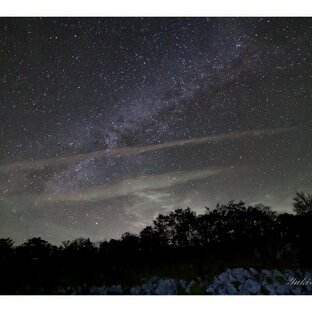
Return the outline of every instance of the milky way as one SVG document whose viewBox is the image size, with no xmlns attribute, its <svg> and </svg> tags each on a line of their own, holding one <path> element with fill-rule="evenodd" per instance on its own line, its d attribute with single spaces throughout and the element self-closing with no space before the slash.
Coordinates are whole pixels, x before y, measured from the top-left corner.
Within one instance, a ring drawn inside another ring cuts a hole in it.
<svg viewBox="0 0 312 312">
<path fill-rule="evenodd" d="M 54 243 L 79 237 L 89 237 L 94 241 L 118 237 L 127 230 L 136 233 L 151 222 L 157 214 L 188 206 L 199 212 L 220 202 L 244 200 L 249 204 L 263 203 L 278 211 L 291 211 L 295 190 L 310 192 L 312 185 L 311 103 L 312 69 L 312 20 L 307 18 L 0 18 L 0 101 L 1 106 L 0 169 L 0 237 L 11 237 L 19 243 L 32 236 L 40 236 Z"/>
</svg>

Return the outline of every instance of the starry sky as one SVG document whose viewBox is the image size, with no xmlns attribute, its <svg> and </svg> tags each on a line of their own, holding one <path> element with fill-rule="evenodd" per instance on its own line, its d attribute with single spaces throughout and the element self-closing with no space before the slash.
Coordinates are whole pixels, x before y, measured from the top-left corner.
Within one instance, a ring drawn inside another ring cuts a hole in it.
<svg viewBox="0 0 312 312">
<path fill-rule="evenodd" d="M 263 203 L 280 212 L 292 212 L 292 198 L 297 190 L 309 192 L 312 186 L 312 102 L 312 18 L 105 18 L 0 18 L 0 237 L 11 237 L 18 243 L 36 235 L 57 244 L 64 240 L 87 236 L 95 241 L 119 237 L 126 231 L 137 233 L 159 214 L 188 206 L 199 213 L 208 207 L 231 200 L 243 200 L 249 204 Z"/>
</svg>

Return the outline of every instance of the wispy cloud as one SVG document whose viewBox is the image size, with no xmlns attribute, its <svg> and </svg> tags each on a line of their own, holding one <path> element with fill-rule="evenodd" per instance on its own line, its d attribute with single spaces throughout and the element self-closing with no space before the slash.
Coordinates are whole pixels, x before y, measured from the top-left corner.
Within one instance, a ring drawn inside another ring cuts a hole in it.
<svg viewBox="0 0 312 312">
<path fill-rule="evenodd" d="M 58 201 L 83 201 L 102 200 L 119 197 L 128 196 L 142 196 L 143 192 L 147 190 L 156 190 L 166 188 L 196 180 L 203 179 L 207 177 L 219 174 L 228 169 L 220 168 L 204 168 L 200 170 L 193 170 L 167 173 L 149 176 L 142 176 L 124 180 L 115 184 L 99 185 L 75 191 L 67 192 L 59 192 L 41 195 L 41 200 Z"/>
<path fill-rule="evenodd" d="M 229 140 L 238 139 L 246 137 L 255 137 L 271 135 L 275 135 L 295 130 L 295 127 L 289 127 L 287 128 L 279 128 L 234 132 L 197 138 L 181 140 L 177 140 L 165 143 L 143 146 L 125 147 L 108 150 L 102 150 L 94 152 L 61 157 L 56 157 L 39 160 L 15 162 L 14 163 L 6 164 L 0 166 L 0 173 L 5 173 L 18 170 L 24 171 L 31 170 L 40 170 L 46 167 L 64 165 L 64 164 L 73 163 L 86 160 L 93 160 L 107 157 L 130 156 L 159 150 L 181 146 L 184 146 Z"/>
</svg>

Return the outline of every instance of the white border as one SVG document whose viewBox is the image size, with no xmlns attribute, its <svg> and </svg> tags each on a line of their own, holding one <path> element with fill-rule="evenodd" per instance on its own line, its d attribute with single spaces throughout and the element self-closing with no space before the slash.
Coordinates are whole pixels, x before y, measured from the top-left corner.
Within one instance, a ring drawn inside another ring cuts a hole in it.
<svg viewBox="0 0 312 312">
<path fill-rule="evenodd" d="M 105 0 L 7 0 L 1 0 L 0 16 L 312 16 L 312 1 L 308 0 L 226 0 L 113 0 L 109 1 Z"/>
<path fill-rule="evenodd" d="M 305 306 L 311 305 L 312 300 L 312 296 L 211 296 L 105 296 L 74 296 L 70 297 L 66 296 L 4 296 L 0 298 L 1 310 L 6 311 L 41 312 L 70 311 L 76 312 L 77 311 L 123 311 L 146 312 L 175 311 L 179 312 L 212 311 L 247 312 L 251 311 L 256 312 L 260 311 L 262 312 L 276 310 L 290 311 L 305 310 Z"/>
</svg>

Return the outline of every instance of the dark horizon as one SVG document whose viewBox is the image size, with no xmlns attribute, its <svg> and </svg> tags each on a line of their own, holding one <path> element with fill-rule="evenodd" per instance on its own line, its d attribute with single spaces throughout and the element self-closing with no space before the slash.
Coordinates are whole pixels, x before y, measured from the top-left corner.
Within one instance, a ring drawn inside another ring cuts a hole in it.
<svg viewBox="0 0 312 312">
<path fill-rule="evenodd" d="M 263 203 L 258 203 L 254 205 L 250 205 L 242 201 L 236 201 L 232 200 L 227 203 L 217 203 L 215 207 L 210 207 L 206 206 L 200 211 L 196 211 L 189 207 L 180 208 L 160 214 L 147 225 L 138 232 L 131 232 L 126 231 L 119 236 L 121 237 L 113 237 L 109 238 L 105 237 L 97 241 L 90 240 L 90 238 L 86 236 L 82 236 L 71 239 L 65 239 L 59 243 L 54 243 L 50 241 L 44 237 L 39 236 L 35 236 L 27 238 L 20 242 L 14 240 L 11 236 L 1 237 L 0 236 L 0 240 L 3 239 L 12 241 L 14 247 L 22 246 L 24 243 L 33 239 L 39 239 L 57 247 L 63 247 L 64 243 L 69 241 L 73 242 L 76 240 L 89 240 L 93 244 L 98 245 L 104 242 L 115 241 L 121 241 L 125 235 L 127 235 L 139 237 L 143 231 L 153 225 L 155 221 L 160 216 L 168 217 L 169 216 L 176 213 L 178 211 L 186 211 L 190 210 L 196 217 L 200 217 L 204 216 L 207 212 L 217 210 L 221 207 L 227 207 L 231 205 L 238 205 L 243 204 L 244 207 L 257 208 L 266 209 L 275 215 L 277 218 L 290 217 L 298 215 L 294 208 L 294 205 L 296 201 L 295 199 L 298 198 L 298 194 L 301 194 L 307 198 L 311 198 L 312 195 L 308 193 L 307 195 L 302 192 L 296 192 L 296 196 L 293 197 L 293 201 L 292 210 L 289 212 L 278 212 L 272 207 L 261 204 Z M 311 199 L 310 199 L 307 212 L 302 215 L 310 217 L 311 211 L 310 203 Z M 238 219 L 237 222 L 241 222 Z"/>
<path fill-rule="evenodd" d="M 49 240 L 42 236 L 35 236 L 26 238 L 22 241 L 15 241 L 12 237 L 8 235 L 4 237 L 0 237 L 0 239 L 9 240 L 13 242 L 12 247 L 18 247 L 33 239 L 38 239 L 46 242 L 54 246 L 58 247 L 62 247 L 67 242 L 74 242 L 81 239 L 84 240 L 88 240 L 97 247 L 102 243 L 113 241 L 122 241 L 124 236 L 128 235 L 136 237 L 140 237 L 141 233 L 147 228 L 153 225 L 155 221 L 161 216 L 167 217 L 174 214 L 178 211 L 187 211 L 189 210 L 196 215 L 195 216 L 200 218 L 210 211 L 217 211 L 221 207 L 227 207 L 231 205 L 238 206 L 242 203 L 244 207 L 257 208 L 267 210 L 274 214 L 276 218 L 290 218 L 298 215 L 294 207 L 298 193 L 307 198 L 309 198 L 307 206 L 307 211 L 301 215 L 310 218 L 311 214 L 311 201 L 312 195 L 309 193 L 305 194 L 304 192 L 295 192 L 296 196 L 293 196 L 293 202 L 291 211 L 283 211 L 281 212 L 274 210 L 274 207 L 264 205 L 261 203 L 251 205 L 241 200 L 237 201 L 231 200 L 226 203 L 217 203 L 216 206 L 212 207 L 205 206 L 201 211 L 195 210 L 188 206 L 170 211 L 166 211 L 165 213 L 161 213 L 148 224 L 143 228 L 136 232 L 130 232 L 126 231 L 122 233 L 119 237 L 104 237 L 96 241 L 93 240 L 86 236 L 82 236 L 71 238 L 66 238 L 59 243 L 55 243 Z M 241 222 L 238 218 L 237 223 Z"/>
</svg>

